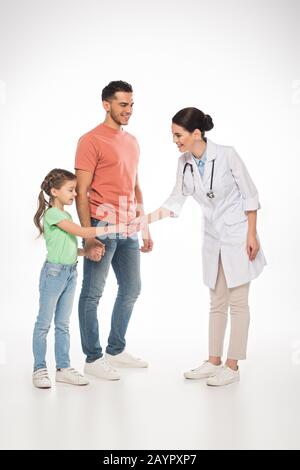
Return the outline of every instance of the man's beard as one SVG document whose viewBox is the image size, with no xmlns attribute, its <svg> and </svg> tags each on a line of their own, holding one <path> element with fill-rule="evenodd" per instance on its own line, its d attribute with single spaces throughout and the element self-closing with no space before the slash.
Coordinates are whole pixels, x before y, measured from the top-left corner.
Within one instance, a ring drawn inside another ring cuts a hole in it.
<svg viewBox="0 0 300 470">
<path fill-rule="evenodd" d="M 124 124 L 119 120 L 117 115 L 111 110 L 110 113 L 111 118 L 116 124 L 120 126 L 125 125 L 127 124 Z"/>
</svg>

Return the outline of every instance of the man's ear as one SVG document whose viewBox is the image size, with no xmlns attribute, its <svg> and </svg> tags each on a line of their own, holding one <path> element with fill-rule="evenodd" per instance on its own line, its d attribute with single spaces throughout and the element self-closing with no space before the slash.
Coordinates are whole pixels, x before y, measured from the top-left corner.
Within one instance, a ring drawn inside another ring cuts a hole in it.
<svg viewBox="0 0 300 470">
<path fill-rule="evenodd" d="M 106 112 L 110 112 L 110 108 L 111 108 L 110 102 L 109 102 L 105 100 L 101 103 L 103 104 L 103 108 L 104 108 Z"/>
</svg>

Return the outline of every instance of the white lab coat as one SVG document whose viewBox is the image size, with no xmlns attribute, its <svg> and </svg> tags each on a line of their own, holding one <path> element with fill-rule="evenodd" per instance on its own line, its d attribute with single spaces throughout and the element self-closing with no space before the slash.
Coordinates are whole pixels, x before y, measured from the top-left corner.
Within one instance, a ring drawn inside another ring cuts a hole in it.
<svg viewBox="0 0 300 470">
<path fill-rule="evenodd" d="M 185 188 L 184 193 L 190 193 L 195 188 L 193 197 L 201 206 L 203 214 L 203 242 L 202 249 L 203 271 L 204 284 L 214 290 L 218 271 L 218 264 L 220 254 L 228 287 L 232 288 L 249 282 L 258 276 L 262 271 L 266 261 L 261 247 L 254 261 L 249 261 L 246 248 L 248 225 L 247 211 L 260 209 L 257 190 L 249 175 L 243 162 L 233 147 L 218 145 L 207 139 L 207 148 L 206 152 L 207 158 L 204 169 L 204 174 L 202 179 L 191 152 L 184 153 L 179 159 L 176 184 L 171 194 L 162 206 L 173 212 L 174 216 L 178 216 L 187 197 L 183 195 L 183 170 L 186 162 L 191 163 L 193 167 L 193 178 L 190 167 L 187 168 L 184 179 Z M 206 195 L 210 188 L 212 163 L 215 158 L 213 182 L 213 191 L 216 196 L 210 200 Z"/>
</svg>

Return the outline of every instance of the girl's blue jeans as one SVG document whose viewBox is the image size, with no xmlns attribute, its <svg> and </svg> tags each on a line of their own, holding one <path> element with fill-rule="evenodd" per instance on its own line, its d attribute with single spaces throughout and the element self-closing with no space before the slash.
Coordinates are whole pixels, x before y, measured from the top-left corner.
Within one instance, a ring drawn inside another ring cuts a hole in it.
<svg viewBox="0 0 300 470">
<path fill-rule="evenodd" d="M 35 324 L 33 337 L 34 371 L 46 367 L 47 336 L 54 316 L 55 334 L 55 353 L 56 365 L 57 369 L 70 367 L 69 350 L 70 346 L 69 321 L 72 310 L 77 278 L 77 263 L 70 265 L 56 264 L 45 261 L 41 271 L 39 285 L 40 297 L 38 317 Z"/>
</svg>

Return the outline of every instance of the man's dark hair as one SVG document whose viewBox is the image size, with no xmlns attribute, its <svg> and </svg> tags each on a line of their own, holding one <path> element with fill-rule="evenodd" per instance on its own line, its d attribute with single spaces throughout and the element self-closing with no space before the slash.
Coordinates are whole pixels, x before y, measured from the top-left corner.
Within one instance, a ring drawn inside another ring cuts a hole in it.
<svg viewBox="0 0 300 470">
<path fill-rule="evenodd" d="M 124 81 L 111 81 L 102 91 L 102 101 L 108 101 L 114 98 L 115 93 L 120 91 L 124 92 L 128 92 L 132 93 L 133 91 L 132 86 L 128 83 Z"/>
</svg>

